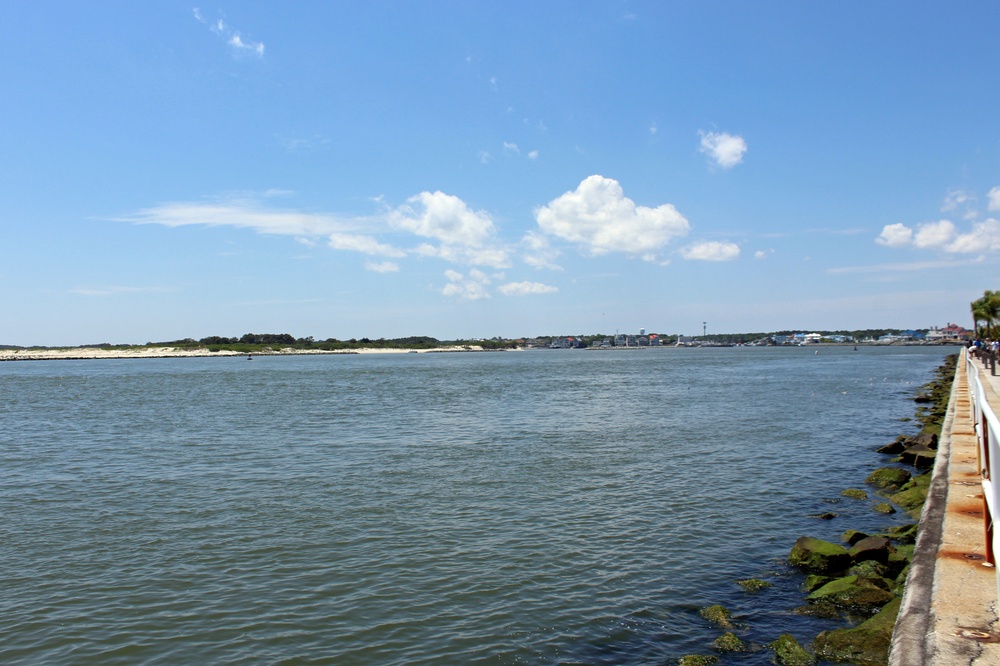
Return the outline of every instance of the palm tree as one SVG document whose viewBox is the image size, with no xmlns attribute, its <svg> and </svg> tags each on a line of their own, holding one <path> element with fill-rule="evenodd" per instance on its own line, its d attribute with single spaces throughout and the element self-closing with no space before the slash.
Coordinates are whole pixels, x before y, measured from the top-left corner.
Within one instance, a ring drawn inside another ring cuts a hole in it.
<svg viewBox="0 0 1000 666">
<path fill-rule="evenodd" d="M 983 296 L 970 304 L 971 312 L 973 319 L 975 329 L 978 337 L 980 330 L 980 323 L 984 324 L 984 330 L 987 337 L 992 338 L 994 333 L 994 325 L 1000 324 L 1000 290 L 995 291 L 985 290 Z"/>
</svg>

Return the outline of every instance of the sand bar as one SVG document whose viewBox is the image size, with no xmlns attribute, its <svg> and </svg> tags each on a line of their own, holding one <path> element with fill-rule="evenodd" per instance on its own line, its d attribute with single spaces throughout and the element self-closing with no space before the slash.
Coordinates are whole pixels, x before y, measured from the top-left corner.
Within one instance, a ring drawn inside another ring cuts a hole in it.
<svg viewBox="0 0 1000 666">
<path fill-rule="evenodd" d="M 248 353 L 227 350 L 211 351 L 206 348 L 143 347 L 109 348 L 92 347 L 43 349 L 39 348 L 5 349 L 0 350 L 0 361 L 39 360 L 80 360 L 103 359 L 164 358 L 244 356 Z M 365 354 L 380 354 L 462 352 L 485 351 L 479 346 L 447 346 L 415 350 L 399 348 L 369 348 L 330 350 L 284 348 L 279 350 L 269 350 L 251 353 L 255 356 L 296 355 Z"/>
</svg>

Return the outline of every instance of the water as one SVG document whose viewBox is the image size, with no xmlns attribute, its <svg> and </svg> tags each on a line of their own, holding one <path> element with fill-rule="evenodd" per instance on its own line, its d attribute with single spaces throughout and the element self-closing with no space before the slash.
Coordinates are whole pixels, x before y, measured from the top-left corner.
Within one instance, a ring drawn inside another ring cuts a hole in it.
<svg viewBox="0 0 1000 666">
<path fill-rule="evenodd" d="M 666 664 L 687 653 L 707 653 L 719 632 L 698 617 L 700 607 L 721 602 L 740 613 L 746 639 L 765 643 L 788 631 L 806 641 L 827 625 L 787 612 L 801 603 L 800 578 L 783 563 L 792 544 L 802 534 L 834 539 L 847 527 L 874 530 L 893 521 L 838 495 L 885 461 L 871 450 L 914 428 L 912 398 L 950 348 L 754 348 L 339 356 L 0 363 L 0 662 L 59 664 L 292 663 L 367 664 Z M 765 576 L 776 586 L 753 596 L 740 590 L 734 579 Z M 725 657 L 723 663 L 768 663 L 767 653 Z M 830 522 L 809 517 L 826 510 L 842 514 Z"/>
</svg>

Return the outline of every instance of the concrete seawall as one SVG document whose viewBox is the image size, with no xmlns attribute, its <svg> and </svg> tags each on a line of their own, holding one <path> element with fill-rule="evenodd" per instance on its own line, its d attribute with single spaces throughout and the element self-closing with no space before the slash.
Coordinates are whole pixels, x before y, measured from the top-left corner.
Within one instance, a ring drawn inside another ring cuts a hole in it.
<svg viewBox="0 0 1000 666">
<path fill-rule="evenodd" d="M 921 666 L 929 664 L 944 666 L 970 665 L 975 666 L 1000 665 L 1000 622 L 998 618 L 996 569 L 985 565 L 986 545 L 985 541 L 983 492 L 978 461 L 976 433 L 969 394 L 969 380 L 963 351 L 957 367 L 929 491 L 920 519 L 920 530 L 898 618 L 894 630 L 889 662 L 891 666 Z M 982 373 L 983 383 L 990 405 L 1000 413 L 1000 378 Z"/>
</svg>

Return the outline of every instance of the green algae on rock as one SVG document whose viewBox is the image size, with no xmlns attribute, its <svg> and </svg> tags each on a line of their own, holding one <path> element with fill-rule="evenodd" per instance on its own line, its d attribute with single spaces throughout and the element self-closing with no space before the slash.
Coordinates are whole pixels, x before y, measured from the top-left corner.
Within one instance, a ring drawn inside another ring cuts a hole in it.
<svg viewBox="0 0 1000 666">
<path fill-rule="evenodd" d="M 842 491 L 841 495 L 854 499 L 865 500 L 868 498 L 867 491 L 860 489 L 850 488 Z"/>
<path fill-rule="evenodd" d="M 888 498 L 911 516 L 918 519 L 927 495 L 931 478 L 931 473 L 929 472 L 913 478 L 896 493 Z"/>
<path fill-rule="evenodd" d="M 873 615 L 896 597 L 888 591 L 889 583 L 880 579 L 871 579 L 854 576 L 848 576 L 833 581 L 813 592 L 808 595 L 807 600 L 811 603 L 827 604 L 846 611 L 866 615 Z"/>
<path fill-rule="evenodd" d="M 772 587 L 772 583 L 756 578 L 738 580 L 735 582 L 749 592 L 756 592 L 769 587 Z"/>
<path fill-rule="evenodd" d="M 888 502 L 884 502 L 876 504 L 872 507 L 875 512 L 887 515 L 890 515 L 896 513 L 896 509 Z"/>
<path fill-rule="evenodd" d="M 896 467 L 883 467 L 872 472 L 866 479 L 866 483 L 884 489 L 889 489 L 894 490 L 899 489 L 910 480 L 911 476 L 910 472 L 904 469 Z"/>
<path fill-rule="evenodd" d="M 796 640 L 791 634 L 783 634 L 768 646 L 775 652 L 775 663 L 779 666 L 812 666 L 816 663 L 814 657 L 805 650 Z"/>
<path fill-rule="evenodd" d="M 845 570 L 851 563 L 851 557 L 843 546 L 819 539 L 803 536 L 798 539 L 791 550 L 788 561 L 793 565 L 815 573 L 830 573 Z"/>
<path fill-rule="evenodd" d="M 732 614 L 728 609 L 717 604 L 701 609 L 700 613 L 702 617 L 718 627 L 725 629 L 732 629 L 736 626 L 731 622 L 730 618 Z"/>
<path fill-rule="evenodd" d="M 721 652 L 746 652 L 750 651 L 750 646 L 741 639 L 731 632 L 726 632 L 713 642 L 713 648 Z"/>
<path fill-rule="evenodd" d="M 679 666 L 710 666 L 718 662 L 718 657 L 713 655 L 685 655 L 678 660 Z"/>
<path fill-rule="evenodd" d="M 887 604 L 872 617 L 855 627 L 822 632 L 815 639 L 813 645 L 815 654 L 818 659 L 839 663 L 855 664 L 859 666 L 884 666 L 887 662 L 893 627 L 899 610 L 901 599 L 897 598 Z"/>
</svg>

